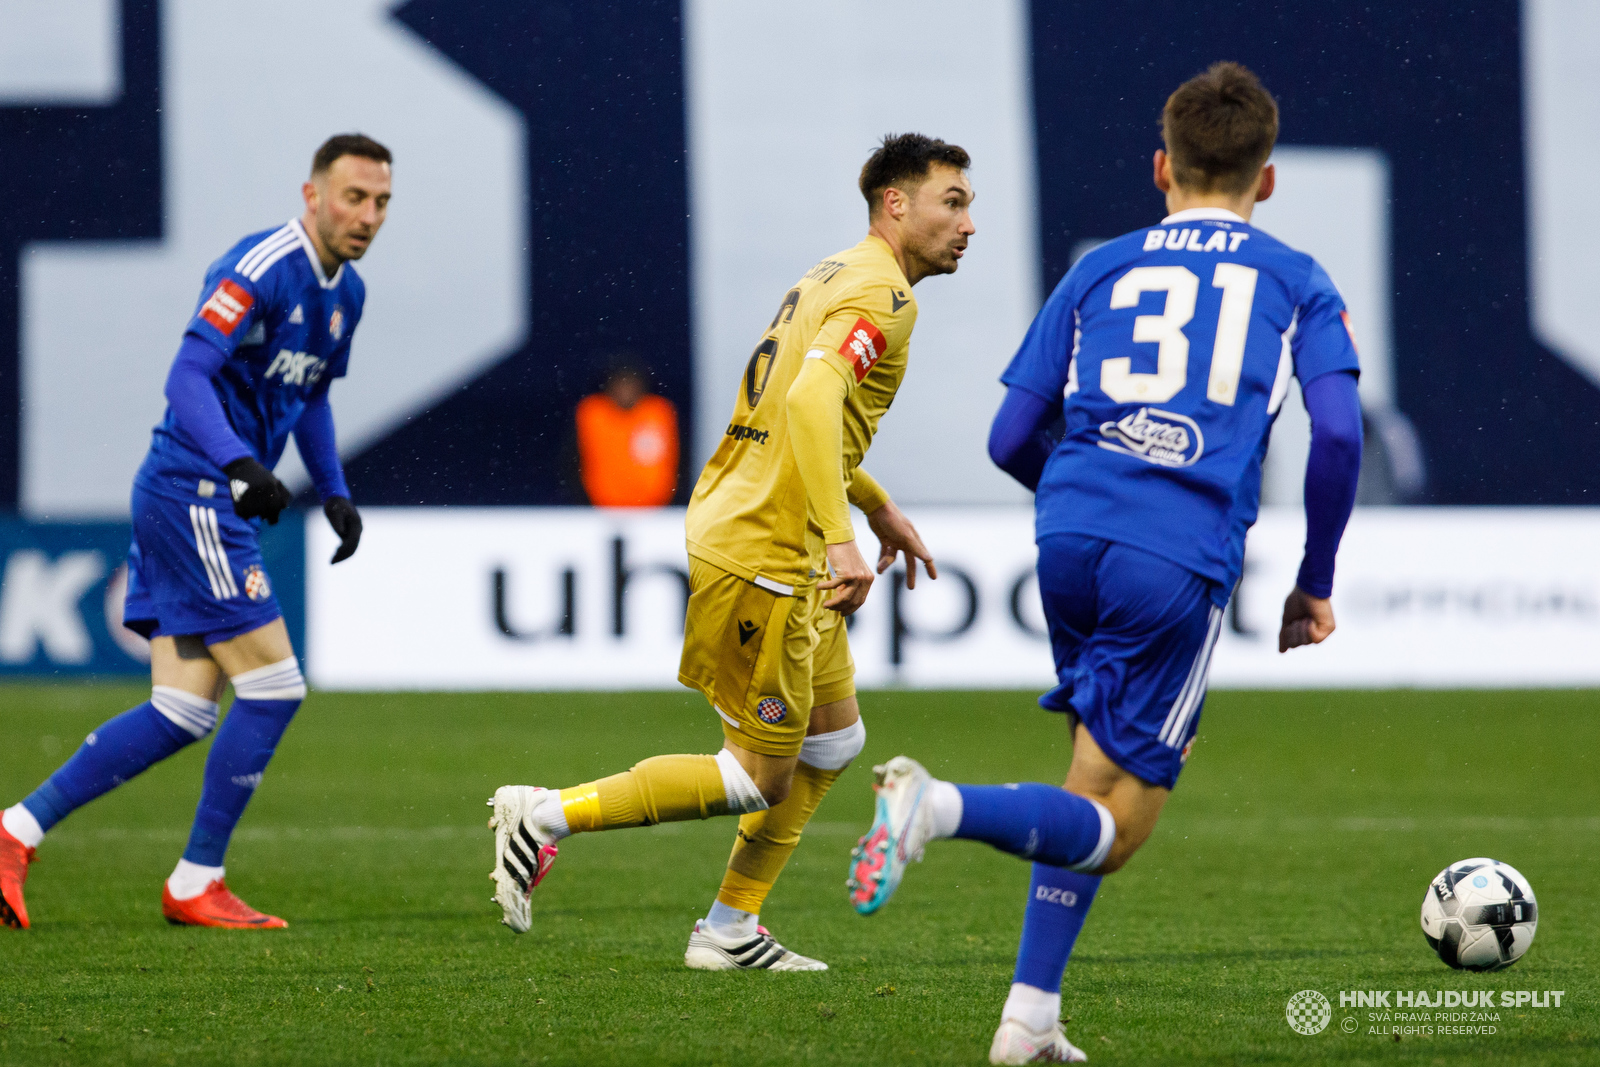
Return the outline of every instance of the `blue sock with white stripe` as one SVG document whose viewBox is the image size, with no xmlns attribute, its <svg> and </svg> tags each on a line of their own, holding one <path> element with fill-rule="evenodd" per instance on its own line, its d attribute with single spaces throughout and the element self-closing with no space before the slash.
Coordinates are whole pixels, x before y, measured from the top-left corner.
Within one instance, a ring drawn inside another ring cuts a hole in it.
<svg viewBox="0 0 1600 1067">
<path fill-rule="evenodd" d="M 192 831 L 183 859 L 204 867 L 221 867 L 231 835 L 260 781 L 277 744 L 306 694 L 305 684 L 297 662 L 294 657 L 232 677 L 236 697 L 213 743 L 206 764 L 203 788 Z"/>
<path fill-rule="evenodd" d="M 1023 783 L 1000 786 L 955 785 L 962 802 L 961 818 L 953 837 L 983 841 L 1012 854 L 1053 866 L 1089 871 L 1103 863 L 1115 836 L 1115 824 L 1107 808 L 1095 801 L 1043 783 Z"/>
<path fill-rule="evenodd" d="M 205 735 L 216 724 L 217 704 L 169 686 L 155 686 L 150 700 L 106 722 L 89 735 L 74 755 L 21 803 L 36 819 L 42 831 L 46 831 L 75 809 L 100 796 Z"/>
</svg>

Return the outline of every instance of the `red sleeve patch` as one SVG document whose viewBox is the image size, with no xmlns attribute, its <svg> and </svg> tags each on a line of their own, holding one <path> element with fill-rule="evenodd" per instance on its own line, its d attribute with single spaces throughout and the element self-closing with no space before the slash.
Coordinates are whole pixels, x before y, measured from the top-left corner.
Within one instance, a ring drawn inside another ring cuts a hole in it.
<svg viewBox="0 0 1600 1067">
<path fill-rule="evenodd" d="M 1358 348 L 1350 317 L 1348 311 L 1342 310 L 1340 316 L 1347 331 L 1353 346 Z"/>
<path fill-rule="evenodd" d="M 882 333 L 868 320 L 859 317 L 838 350 L 851 363 L 858 385 L 886 351 L 886 342 Z"/>
<path fill-rule="evenodd" d="M 230 335 L 254 303 L 254 298 L 246 289 L 225 278 L 201 308 L 200 317 L 215 327 L 226 336 Z"/>
</svg>

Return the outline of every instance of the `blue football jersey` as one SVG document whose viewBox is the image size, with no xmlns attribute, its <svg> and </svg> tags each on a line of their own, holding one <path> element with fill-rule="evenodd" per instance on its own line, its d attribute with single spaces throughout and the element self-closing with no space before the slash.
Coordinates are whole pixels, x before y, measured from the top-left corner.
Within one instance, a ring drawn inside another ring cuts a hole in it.
<svg viewBox="0 0 1600 1067">
<path fill-rule="evenodd" d="M 1046 464 L 1036 494 L 1036 534 L 1075 533 L 1120 542 L 1157 554 L 1217 583 L 1215 601 L 1224 604 L 1241 572 L 1244 537 L 1259 508 L 1261 466 L 1272 424 L 1287 392 L 1291 373 L 1304 384 L 1325 373 L 1360 371 L 1343 299 L 1319 264 L 1223 209 L 1191 209 L 1102 245 L 1082 257 L 1051 294 L 1001 380 L 1049 400 L 1063 397 L 1065 433 Z"/>
<path fill-rule="evenodd" d="M 365 286 L 350 263 L 343 263 L 331 278 L 325 276 L 311 240 L 297 218 L 279 228 L 246 236 L 209 267 L 194 314 L 186 329 L 223 351 L 228 357 L 213 382 L 231 427 L 257 460 L 270 469 L 276 465 L 308 399 L 346 373 L 352 336 L 362 314 Z M 182 427 L 169 407 L 153 433 L 151 450 L 139 476 L 149 488 L 193 490 L 199 478 L 227 484 L 220 471 Z"/>
</svg>

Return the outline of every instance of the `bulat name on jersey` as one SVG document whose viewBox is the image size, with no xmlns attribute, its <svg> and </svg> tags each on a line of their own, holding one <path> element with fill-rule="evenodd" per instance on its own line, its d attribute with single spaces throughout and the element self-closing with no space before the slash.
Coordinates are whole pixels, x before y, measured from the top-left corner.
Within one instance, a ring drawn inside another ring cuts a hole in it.
<svg viewBox="0 0 1600 1067">
<path fill-rule="evenodd" d="M 734 424 L 729 424 L 725 435 L 733 437 L 736 441 L 743 440 L 750 440 L 757 444 L 765 444 L 771 431 L 759 430 L 749 426 Z"/>
<path fill-rule="evenodd" d="M 1201 244 L 1202 229 L 1196 228 L 1164 229 L 1159 227 L 1147 233 L 1143 249 L 1148 252 L 1160 249 L 1200 252 L 1236 252 L 1243 241 L 1248 240 L 1250 235 L 1244 232 L 1233 232 L 1217 229 Z"/>
<path fill-rule="evenodd" d="M 285 385 L 314 385 L 326 370 L 328 360 L 302 352 L 292 352 L 284 348 L 278 352 L 269 365 L 264 377 L 269 380 L 275 375 L 281 375 L 281 383 Z"/>
</svg>

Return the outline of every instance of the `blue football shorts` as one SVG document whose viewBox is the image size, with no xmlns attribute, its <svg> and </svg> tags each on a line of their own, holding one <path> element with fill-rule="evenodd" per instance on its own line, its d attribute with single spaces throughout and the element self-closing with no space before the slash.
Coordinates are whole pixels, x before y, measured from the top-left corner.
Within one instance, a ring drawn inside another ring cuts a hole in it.
<svg viewBox="0 0 1600 1067">
<path fill-rule="evenodd" d="M 124 625 L 145 637 L 199 635 L 209 645 L 249 632 L 281 617 L 259 546 L 256 522 L 237 517 L 227 496 L 184 500 L 152 492 L 136 483 L 132 496 L 133 537 L 129 552 Z"/>
<path fill-rule="evenodd" d="M 1102 750 L 1119 767 L 1149 783 L 1172 789 L 1189 754 L 1206 693 L 1210 659 L 1220 632 L 1223 610 L 1214 603 L 1217 584 L 1161 557 L 1127 545 L 1087 536 L 1059 534 L 1040 538 L 1037 571 L 1059 685 L 1038 700 L 1045 709 L 1065 712 L 1082 722 Z"/>
</svg>

